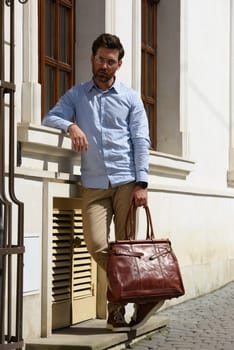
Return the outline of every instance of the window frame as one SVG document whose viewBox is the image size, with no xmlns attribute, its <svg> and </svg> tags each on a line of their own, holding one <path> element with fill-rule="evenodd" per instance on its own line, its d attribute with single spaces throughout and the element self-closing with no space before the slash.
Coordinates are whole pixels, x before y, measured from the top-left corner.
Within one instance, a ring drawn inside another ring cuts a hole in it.
<svg viewBox="0 0 234 350">
<path fill-rule="evenodd" d="M 156 130 L 157 124 L 157 62 L 157 4 L 160 2 L 157 0 L 142 0 L 141 4 L 142 8 L 141 18 L 142 20 L 142 30 L 141 57 L 142 61 L 141 80 L 141 94 L 144 105 L 148 116 L 150 133 L 151 143 L 151 147 L 156 151 L 157 143 L 157 134 Z M 147 86 L 149 83 L 149 72 L 151 72 L 150 76 L 152 77 L 151 83 L 152 85 L 152 92 L 151 97 L 147 92 Z M 150 22 L 152 25 L 151 36 L 151 42 L 150 44 L 148 32 L 149 28 L 148 26 Z M 149 69 L 148 58 L 152 58 L 151 70 Z M 151 22 L 149 20 L 151 16 Z"/>
<path fill-rule="evenodd" d="M 60 96 L 59 81 L 60 73 L 63 72 L 67 73 L 68 88 L 74 84 L 74 56 L 75 44 L 74 40 L 75 26 L 74 16 L 75 12 L 75 0 L 52 0 L 54 8 L 53 7 L 54 15 L 54 31 L 53 35 L 54 39 L 54 48 L 53 57 L 46 55 L 46 22 L 45 24 L 46 16 L 46 0 L 40 0 L 38 4 L 39 24 L 39 82 L 41 85 L 41 113 L 42 117 L 48 112 L 46 109 L 46 94 L 48 94 L 48 90 L 46 86 L 46 67 L 52 68 L 54 73 L 53 90 L 53 96 L 50 96 L 51 100 L 51 108 L 56 103 Z M 64 62 L 59 59 L 59 11 L 61 6 L 65 7 L 69 12 L 68 29 L 68 42 L 67 46 L 68 50 L 67 52 L 68 62 Z"/>
</svg>

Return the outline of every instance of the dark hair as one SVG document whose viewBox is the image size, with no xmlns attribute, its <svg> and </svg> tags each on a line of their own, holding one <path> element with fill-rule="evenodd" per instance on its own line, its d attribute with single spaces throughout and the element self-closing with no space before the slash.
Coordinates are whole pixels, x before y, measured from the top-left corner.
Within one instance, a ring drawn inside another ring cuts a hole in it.
<svg viewBox="0 0 234 350">
<path fill-rule="evenodd" d="M 93 56 L 95 56 L 97 51 L 100 47 L 103 47 L 109 49 L 115 49 L 119 50 L 119 54 L 118 59 L 120 60 L 123 58 L 124 54 L 124 49 L 118 37 L 114 35 L 106 33 L 103 33 L 96 38 L 92 45 L 92 52 Z"/>
</svg>

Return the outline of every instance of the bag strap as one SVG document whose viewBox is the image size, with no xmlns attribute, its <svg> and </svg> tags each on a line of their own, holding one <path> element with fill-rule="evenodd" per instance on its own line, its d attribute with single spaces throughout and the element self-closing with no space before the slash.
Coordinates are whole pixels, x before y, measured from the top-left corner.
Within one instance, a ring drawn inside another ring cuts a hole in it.
<svg viewBox="0 0 234 350">
<path fill-rule="evenodd" d="M 129 208 L 128 213 L 126 218 L 125 229 L 125 239 L 128 240 L 134 240 L 135 238 L 135 214 L 136 208 L 133 203 L 132 203 Z M 146 238 L 147 240 L 151 240 L 155 239 L 154 231 L 152 221 L 151 214 L 148 206 L 147 206 L 143 208 L 145 209 L 145 211 L 147 224 L 146 231 Z M 130 227 L 130 231 L 128 234 L 128 225 Z"/>
</svg>

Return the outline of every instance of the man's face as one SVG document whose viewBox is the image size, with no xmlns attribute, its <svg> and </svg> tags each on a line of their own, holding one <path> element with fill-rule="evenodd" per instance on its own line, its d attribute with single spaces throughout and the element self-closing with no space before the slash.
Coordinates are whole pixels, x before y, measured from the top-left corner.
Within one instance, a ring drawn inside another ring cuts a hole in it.
<svg viewBox="0 0 234 350">
<path fill-rule="evenodd" d="M 102 47 L 97 50 L 96 55 L 91 57 L 92 69 L 94 80 L 98 83 L 105 83 L 111 82 L 116 72 L 120 67 L 122 63 L 123 62 L 118 60 L 119 51 L 116 49 L 112 49 L 102 48 Z"/>
</svg>

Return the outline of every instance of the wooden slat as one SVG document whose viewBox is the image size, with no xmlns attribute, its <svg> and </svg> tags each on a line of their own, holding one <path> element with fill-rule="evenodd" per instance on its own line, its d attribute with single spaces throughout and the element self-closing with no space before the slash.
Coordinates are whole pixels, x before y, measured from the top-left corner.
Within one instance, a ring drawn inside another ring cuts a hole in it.
<svg viewBox="0 0 234 350">
<path fill-rule="evenodd" d="M 52 264 L 53 270 L 53 295 L 55 300 L 57 300 L 56 296 L 59 295 L 59 300 L 61 300 L 62 296 L 67 297 L 67 290 L 70 290 L 70 281 L 73 280 L 73 291 L 77 292 L 79 289 L 79 296 L 90 294 L 92 289 L 91 268 L 90 269 L 91 262 L 91 258 L 89 254 L 84 240 L 83 231 L 82 213 L 81 209 L 64 210 L 54 209 L 53 221 L 53 260 Z M 73 239 L 77 236 L 81 241 L 81 246 L 72 248 Z M 71 263 L 71 256 L 73 256 L 72 268 L 73 274 L 73 279 L 69 267 Z M 66 293 L 64 293 L 63 287 L 66 287 Z M 67 279 L 64 279 L 65 274 L 67 274 Z"/>
</svg>

